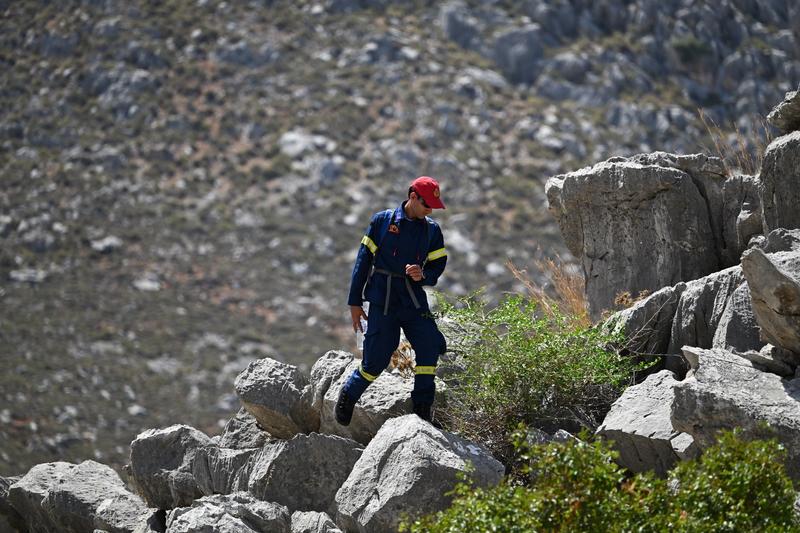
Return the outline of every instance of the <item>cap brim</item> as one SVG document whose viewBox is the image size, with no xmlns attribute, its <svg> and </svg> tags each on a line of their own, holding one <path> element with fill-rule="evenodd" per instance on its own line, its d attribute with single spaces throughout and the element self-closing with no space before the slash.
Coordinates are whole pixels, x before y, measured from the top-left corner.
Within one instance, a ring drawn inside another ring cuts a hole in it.
<svg viewBox="0 0 800 533">
<path fill-rule="evenodd" d="M 426 198 L 424 198 L 426 204 L 432 209 L 444 209 L 446 208 L 444 204 L 439 198 L 435 197 L 431 197 L 430 199 Z"/>
</svg>

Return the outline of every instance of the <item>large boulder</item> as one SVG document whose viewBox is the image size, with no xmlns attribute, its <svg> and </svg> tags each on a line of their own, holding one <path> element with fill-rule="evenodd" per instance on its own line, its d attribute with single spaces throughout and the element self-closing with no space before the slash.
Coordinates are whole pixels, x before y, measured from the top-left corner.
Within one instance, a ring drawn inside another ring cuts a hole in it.
<svg viewBox="0 0 800 533">
<path fill-rule="evenodd" d="M 614 448 L 619 451 L 619 463 L 633 472 L 653 471 L 662 477 L 673 467 L 678 460 L 692 458 L 697 454 L 698 449 L 690 435 L 675 430 L 670 419 L 671 406 L 674 397 L 673 388 L 677 382 L 672 372 L 664 370 L 656 374 L 651 375 L 642 383 L 627 388 L 621 397 L 615 401 L 606 417 L 596 433 L 614 442 Z"/>
<path fill-rule="evenodd" d="M 116 472 L 109 467 L 93 461 L 85 461 L 77 465 L 64 462 L 38 464 L 9 488 L 8 501 L 14 509 L 25 521 L 25 528 L 33 532 L 46 532 L 55 531 L 81 533 L 98 529 L 114 533 L 132 532 L 145 524 L 153 513 L 142 499 L 128 491 Z"/>
<path fill-rule="evenodd" d="M 638 293 L 645 290 L 654 291 L 715 272 L 723 263 L 725 245 L 722 226 L 724 169 L 719 159 L 700 155 L 682 156 L 655 152 L 628 159 L 619 157 L 571 173 L 550 178 L 545 186 L 550 210 L 557 220 L 568 248 L 581 261 L 586 280 L 586 291 L 592 316 L 598 318 L 604 310 L 613 308 L 616 297 L 623 292 Z"/>
<path fill-rule="evenodd" d="M 249 472 L 249 465 L 251 458 L 259 452 L 261 448 L 242 449 L 228 448 L 213 445 L 198 448 L 195 454 L 192 473 L 196 484 L 204 495 L 219 494 L 226 494 L 242 490 L 246 490 Z"/>
<path fill-rule="evenodd" d="M 664 354 L 668 352 L 672 324 L 681 294 L 686 287 L 686 283 L 680 283 L 674 286 L 665 287 L 643 299 L 631 306 L 614 314 L 605 321 L 604 327 L 611 331 L 624 334 L 627 349 L 634 353 L 647 354 Z"/>
<path fill-rule="evenodd" d="M 679 354 L 682 346 L 686 345 L 707 348 L 712 347 L 717 329 L 731 297 L 744 280 L 740 266 L 734 266 L 687 283 L 681 294 L 673 320 L 668 351 L 671 354 Z M 724 342 L 728 338 L 723 338 L 718 342 Z"/>
<path fill-rule="evenodd" d="M 532 84 L 540 73 L 544 50 L 540 26 L 536 24 L 529 24 L 520 28 L 503 29 L 495 38 L 492 47 L 492 58 L 506 78 L 513 83 L 519 83 Z"/>
<path fill-rule="evenodd" d="M 468 7 L 462 1 L 450 1 L 441 6 L 439 15 L 441 27 L 445 37 L 455 42 L 462 47 L 467 49 L 476 48 L 480 43 L 479 25 L 477 20 L 471 14 Z"/>
<path fill-rule="evenodd" d="M 796 353 L 800 356 L 800 252 L 781 252 L 769 255 L 756 248 L 746 252 L 742 258 L 742 266 L 751 291 L 753 309 L 764 338 L 772 344 Z"/>
<path fill-rule="evenodd" d="M 752 306 L 749 286 L 746 281 L 737 286 L 727 299 L 724 309 L 720 317 L 713 336 L 711 347 L 743 352 L 753 350 L 758 351 L 766 344 L 761 340 L 760 332 Z"/>
<path fill-rule="evenodd" d="M 355 406 L 350 426 L 340 426 L 335 418 L 334 410 L 340 391 L 349 377 L 359 366 L 360 360 L 352 360 L 326 392 L 323 403 L 320 430 L 325 433 L 347 437 L 365 445 L 369 442 L 388 419 L 409 413 L 411 409 L 411 393 L 413 389 L 413 378 L 405 378 L 397 372 L 386 370 L 368 387 Z"/>
<path fill-rule="evenodd" d="M 303 391 L 307 384 L 307 379 L 297 367 L 269 358 L 264 358 L 250 363 L 246 369 L 237 377 L 234 384 L 236 392 L 243 405 L 256 419 L 259 425 L 274 437 L 284 439 L 291 438 L 298 433 L 307 433 L 319 430 L 319 419 L 304 396 Z"/>
<path fill-rule="evenodd" d="M 800 387 L 800 379 L 786 380 L 775 374 L 759 370 L 749 361 L 731 352 L 716 349 L 708 350 L 684 346 L 683 353 L 691 367 L 690 376 L 673 387 L 675 395 L 671 420 L 675 429 L 690 434 L 702 449 L 714 444 L 717 431 L 741 427 L 746 436 L 777 438 L 785 447 L 788 453 L 787 471 L 793 479 L 800 480 Z M 764 423 L 768 424 L 769 430 L 765 429 Z"/>
<path fill-rule="evenodd" d="M 800 129 L 800 91 L 790 91 L 785 94 L 784 100 L 775 107 L 769 114 L 767 118 L 768 122 L 784 133 L 789 133 Z"/>
<path fill-rule="evenodd" d="M 342 533 L 328 514 L 312 511 L 303 512 L 297 511 L 291 515 L 291 533 Z"/>
<path fill-rule="evenodd" d="M 233 494 L 207 496 L 192 502 L 191 506 L 173 509 L 168 516 L 166 533 L 194 533 L 198 532 L 231 533 L 290 533 L 290 515 L 288 510 L 282 505 L 258 500 L 246 492 L 238 492 Z"/>
<path fill-rule="evenodd" d="M 756 177 L 744 175 L 734 175 L 725 181 L 723 187 L 723 204 L 722 223 L 723 241 L 726 245 L 723 250 L 723 263 L 729 265 L 738 263 L 739 257 L 747 248 L 751 238 L 756 235 L 761 234 L 763 225 L 759 193 L 759 181 Z"/>
<path fill-rule="evenodd" d="M 336 350 L 331 350 L 326 353 L 316 361 L 312 368 L 310 373 L 309 386 L 305 389 L 304 394 L 316 414 L 321 417 L 324 406 L 324 400 L 327 393 L 331 386 L 339 381 L 339 379 L 348 367 L 354 360 L 353 354 L 344 351 Z M 323 426 L 323 432 L 327 432 Z"/>
<path fill-rule="evenodd" d="M 770 144 L 764 153 L 762 167 L 760 174 L 760 187 L 759 192 L 763 216 L 764 235 L 777 228 L 794 229 L 800 228 L 800 175 L 800 131 L 795 131 L 776 139 Z"/>
<path fill-rule="evenodd" d="M 741 351 L 757 350 L 765 344 L 759 337 L 759 329 L 750 304 L 748 286 L 739 266 L 734 266 L 696 280 L 661 289 L 628 308 L 609 317 L 605 324 L 607 328 L 625 333 L 627 346 L 632 352 L 648 354 L 667 354 L 666 368 L 681 375 L 687 370 L 682 357 L 671 357 L 680 354 L 680 348 L 684 345 L 691 345 L 703 348 L 726 347 Z"/>
<path fill-rule="evenodd" d="M 442 510 L 450 504 L 452 496 L 448 494 L 457 482 L 458 476 L 472 468 L 469 474 L 478 486 L 488 486 L 500 482 L 504 472 L 503 466 L 481 447 L 452 434 L 441 431 L 414 415 L 406 415 L 386 422 L 364 451 L 351 473 L 336 495 L 337 523 L 346 531 L 371 532 L 376 531 L 387 532 L 396 531 L 402 515 L 413 517 Z"/>
<path fill-rule="evenodd" d="M 313 433 L 309 435 L 298 435 L 290 440 L 277 442 L 266 446 L 251 461 L 247 488 L 248 492 L 263 500 L 276 502 L 288 507 L 290 511 L 311 511 L 328 512 L 333 510 L 333 503 L 336 492 L 346 480 L 356 462 L 363 452 L 363 448 L 355 441 L 337 436 Z"/>
<path fill-rule="evenodd" d="M 139 434 L 131 444 L 130 465 L 131 480 L 148 505 L 162 509 L 168 509 L 190 505 L 193 500 L 203 495 L 193 475 L 194 460 L 197 449 L 212 445 L 212 440 L 202 432 L 186 425 L 174 425 L 166 428 L 147 430 Z"/>
</svg>

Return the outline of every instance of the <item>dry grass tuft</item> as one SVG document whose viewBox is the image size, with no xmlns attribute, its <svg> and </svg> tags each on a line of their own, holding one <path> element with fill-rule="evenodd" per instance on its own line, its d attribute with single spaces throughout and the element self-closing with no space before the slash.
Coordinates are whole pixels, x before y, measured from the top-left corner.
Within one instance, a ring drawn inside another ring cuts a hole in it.
<svg viewBox="0 0 800 533">
<path fill-rule="evenodd" d="M 567 317 L 571 325 L 586 327 L 591 326 L 591 321 L 588 311 L 588 303 L 584 290 L 584 277 L 578 272 L 570 272 L 557 254 L 555 259 L 536 260 L 534 264 L 546 277 L 550 283 L 549 289 L 538 284 L 529 277 L 526 270 L 518 269 L 511 260 L 507 261 L 506 265 L 514 276 L 518 280 L 525 286 L 532 300 L 536 302 L 539 309 L 546 315 L 551 317 L 557 314 Z"/>
<path fill-rule="evenodd" d="M 651 291 L 647 290 L 641 290 L 636 297 L 632 296 L 629 291 L 625 291 L 617 294 L 615 298 L 614 303 L 618 308 L 622 309 L 630 307 L 650 295 Z"/>
<path fill-rule="evenodd" d="M 723 163 L 727 175 L 731 176 L 738 172 L 748 175 L 755 175 L 759 173 L 763 162 L 763 154 L 773 139 L 772 130 L 764 117 L 758 117 L 758 136 L 750 142 L 736 125 L 732 133 L 734 138 L 730 141 L 730 135 L 717 125 L 711 117 L 707 116 L 703 109 L 698 109 L 698 114 L 714 145 L 714 150 Z"/>
<path fill-rule="evenodd" d="M 410 378 L 414 376 L 414 371 L 415 363 L 413 355 L 413 349 L 408 341 L 401 341 L 397 349 L 393 353 L 391 359 L 391 367 L 397 368 L 402 376 L 406 378 Z"/>
</svg>

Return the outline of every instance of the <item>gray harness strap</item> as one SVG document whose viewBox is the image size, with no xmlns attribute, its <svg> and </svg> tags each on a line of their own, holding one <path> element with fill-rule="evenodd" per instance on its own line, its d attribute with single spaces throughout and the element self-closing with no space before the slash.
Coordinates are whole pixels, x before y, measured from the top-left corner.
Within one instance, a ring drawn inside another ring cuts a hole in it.
<svg viewBox="0 0 800 533">
<path fill-rule="evenodd" d="M 384 315 L 388 315 L 389 297 L 390 299 L 392 278 L 403 278 L 409 294 L 416 309 L 420 309 L 420 305 L 414 293 L 408 277 L 404 274 L 399 274 L 388 270 L 375 268 L 372 272 L 383 274 L 387 276 L 387 286 L 384 307 Z"/>
</svg>

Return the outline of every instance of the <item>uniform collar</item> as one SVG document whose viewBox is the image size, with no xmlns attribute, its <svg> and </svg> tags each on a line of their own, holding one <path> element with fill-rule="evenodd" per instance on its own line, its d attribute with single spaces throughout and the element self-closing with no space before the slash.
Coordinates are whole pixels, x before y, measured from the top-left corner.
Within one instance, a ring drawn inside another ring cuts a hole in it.
<svg viewBox="0 0 800 533">
<path fill-rule="evenodd" d="M 404 206 L 407 201 L 403 201 L 398 208 L 396 208 L 393 214 L 392 218 L 392 222 L 396 224 L 403 220 L 414 222 L 422 222 L 426 219 L 411 219 L 407 217 L 404 210 Z"/>
</svg>

